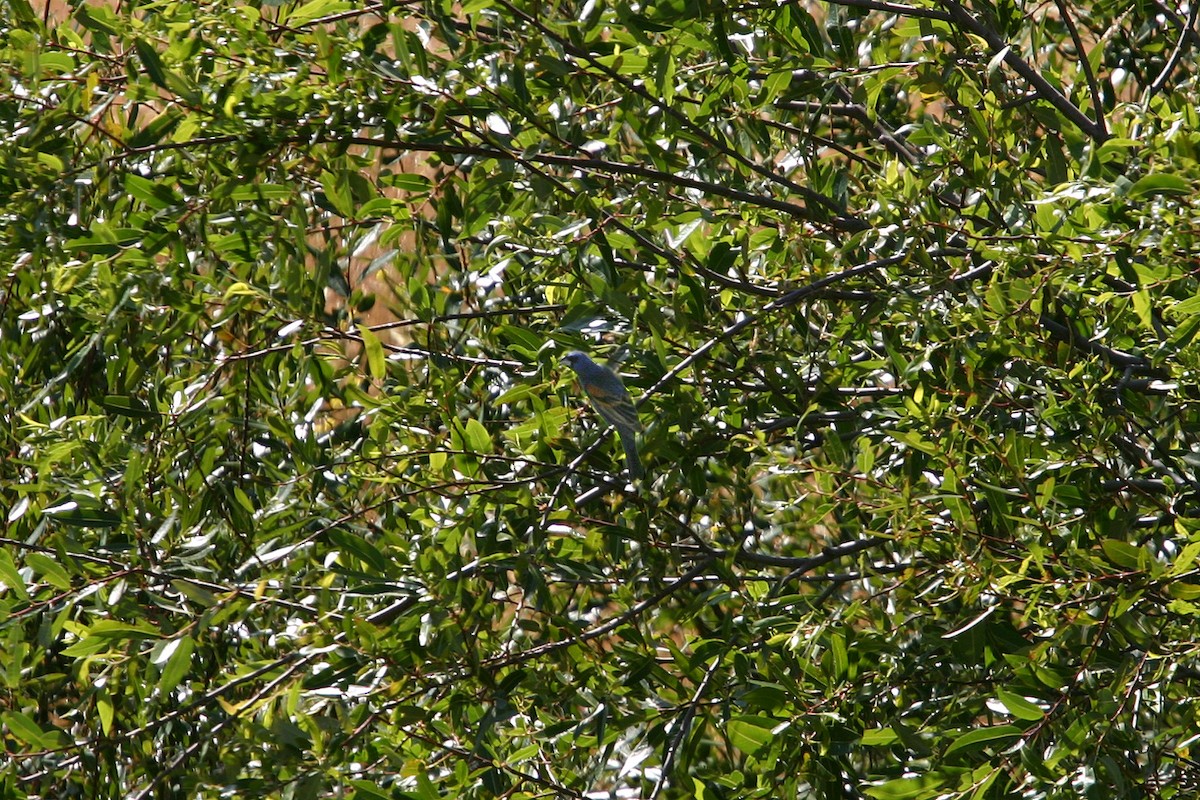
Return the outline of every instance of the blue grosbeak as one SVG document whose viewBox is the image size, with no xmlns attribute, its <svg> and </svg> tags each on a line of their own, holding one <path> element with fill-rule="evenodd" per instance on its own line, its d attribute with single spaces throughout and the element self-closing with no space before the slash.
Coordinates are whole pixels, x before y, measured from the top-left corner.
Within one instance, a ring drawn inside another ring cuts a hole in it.
<svg viewBox="0 0 1200 800">
<path fill-rule="evenodd" d="M 581 351 L 570 351 L 562 360 L 576 372 L 580 384 L 601 417 L 615 428 L 619 436 L 625 452 L 628 472 L 631 478 L 641 478 L 644 474 L 637 447 L 636 436 L 642 429 L 636 409 L 620 377 L 607 367 L 597 364 Z"/>
</svg>

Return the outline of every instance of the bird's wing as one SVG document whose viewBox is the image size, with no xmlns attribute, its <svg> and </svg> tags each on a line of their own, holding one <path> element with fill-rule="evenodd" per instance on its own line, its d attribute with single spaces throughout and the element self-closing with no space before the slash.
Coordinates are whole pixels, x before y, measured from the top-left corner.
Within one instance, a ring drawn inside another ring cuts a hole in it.
<svg viewBox="0 0 1200 800">
<path fill-rule="evenodd" d="M 615 426 L 628 428 L 639 432 L 642 428 L 637 412 L 627 391 L 620 385 L 608 385 L 590 384 L 585 387 L 597 409 L 607 421 Z"/>
</svg>

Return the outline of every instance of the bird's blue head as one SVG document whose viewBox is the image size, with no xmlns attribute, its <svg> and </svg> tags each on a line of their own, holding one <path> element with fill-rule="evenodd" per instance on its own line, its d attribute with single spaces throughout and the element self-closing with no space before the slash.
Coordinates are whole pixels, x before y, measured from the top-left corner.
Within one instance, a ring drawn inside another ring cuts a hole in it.
<svg viewBox="0 0 1200 800">
<path fill-rule="evenodd" d="M 562 360 L 564 362 L 574 370 L 578 371 L 580 366 L 590 362 L 588 356 L 580 351 L 574 350 L 567 353 Z"/>
</svg>

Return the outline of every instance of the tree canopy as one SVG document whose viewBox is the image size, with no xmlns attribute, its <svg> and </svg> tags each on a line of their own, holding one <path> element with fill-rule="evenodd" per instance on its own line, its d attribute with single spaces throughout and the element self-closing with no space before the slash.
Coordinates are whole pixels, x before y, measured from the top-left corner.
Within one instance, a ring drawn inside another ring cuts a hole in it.
<svg viewBox="0 0 1200 800">
<path fill-rule="evenodd" d="M 48 4 L 0 0 L 0 198 L 0 714 L 4 797 L 929 798 L 1186 797 L 1200 781 L 1200 397 L 1198 4 L 850 0 L 831 2 L 313 2 Z M 645 480 L 626 481 L 621 447 L 559 360 L 573 348 L 614 364 L 640 407 Z"/>
</svg>

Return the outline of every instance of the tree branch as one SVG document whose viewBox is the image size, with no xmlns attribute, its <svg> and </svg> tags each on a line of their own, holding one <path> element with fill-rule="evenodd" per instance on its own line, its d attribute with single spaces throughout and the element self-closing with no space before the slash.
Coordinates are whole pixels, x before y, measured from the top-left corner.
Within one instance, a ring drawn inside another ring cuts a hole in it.
<svg viewBox="0 0 1200 800">
<path fill-rule="evenodd" d="M 1099 143 L 1109 138 L 1104 126 L 1091 119 L 1048 81 L 1032 66 L 1018 55 L 1000 35 L 981 20 L 979 16 L 969 12 L 955 0 L 941 0 L 955 24 L 986 41 L 994 55 L 1007 50 L 1004 61 L 1036 90 L 1039 96 L 1051 104 L 1093 140 Z M 1101 109 L 1096 109 L 1097 117 Z"/>
<path fill-rule="evenodd" d="M 801 557 L 779 556 L 742 550 L 737 552 L 734 556 L 736 562 L 788 568 L 792 570 L 785 580 L 789 580 L 840 558 L 882 545 L 890 540 L 880 537 L 869 537 L 840 544 L 827 546 L 817 555 Z M 715 556 L 722 557 L 728 555 L 727 551 L 716 551 Z"/>
<path fill-rule="evenodd" d="M 900 255 L 865 263 L 828 276 L 791 291 L 766 305 L 757 313 L 745 315 L 736 322 L 728 326 L 693 351 L 670 370 L 642 395 L 642 400 L 654 394 L 701 358 L 716 345 L 754 324 L 765 315 L 792 305 L 807 297 L 816 293 L 829 286 L 859 275 L 875 271 L 907 260 L 908 254 Z"/>
<path fill-rule="evenodd" d="M 659 182 L 697 190 L 720 197 L 781 211 L 805 221 L 815 221 L 809 207 L 677 174 L 673 174 L 641 165 L 595 158 L 542 153 L 521 154 L 501 149 L 467 145 L 458 145 L 427 141 L 393 141 L 369 137 L 353 136 L 322 139 L 325 144 L 337 142 L 412 151 L 460 155 L 552 165 L 595 172 L 631 175 Z M 838 229 L 851 232 L 863 231 L 869 225 L 853 216 L 839 215 L 832 219 L 833 226 Z"/>
<path fill-rule="evenodd" d="M 1090 339 L 1081 338 L 1067 325 L 1053 319 L 1045 314 L 1039 316 L 1039 322 L 1055 340 L 1061 341 L 1082 352 L 1098 356 L 1116 366 L 1133 370 L 1145 374 L 1153 374 L 1167 377 L 1165 372 L 1157 368 L 1145 357 L 1117 350 Z"/>
<path fill-rule="evenodd" d="M 937 10 L 878 0 L 830 0 L 830 5 L 836 5 L 882 11 L 907 17 L 931 19 L 947 22 L 951 21 L 950 15 Z"/>
<path fill-rule="evenodd" d="M 1185 51 L 1187 43 L 1195 36 L 1194 31 L 1198 14 L 1200 14 L 1200 3 L 1191 0 L 1188 19 L 1181 27 L 1180 36 L 1171 54 L 1163 68 L 1150 86 L 1149 95 L 1152 96 L 1161 91 L 1169 77 L 1173 73 Z"/>
<path fill-rule="evenodd" d="M 1092 99 L 1093 109 L 1096 116 L 1096 121 L 1107 138 L 1108 134 L 1103 114 L 1102 97 L 1085 48 L 1076 26 L 1070 14 L 1070 10 L 1064 0 L 1055 0 L 1062 18 L 1070 34 L 1080 61 L 1080 66 L 1085 76 Z M 1102 41 L 1095 46 L 1102 46 Z"/>
</svg>

